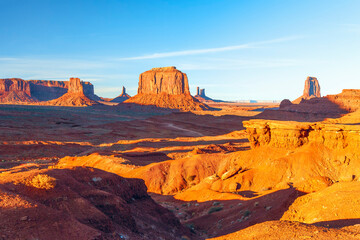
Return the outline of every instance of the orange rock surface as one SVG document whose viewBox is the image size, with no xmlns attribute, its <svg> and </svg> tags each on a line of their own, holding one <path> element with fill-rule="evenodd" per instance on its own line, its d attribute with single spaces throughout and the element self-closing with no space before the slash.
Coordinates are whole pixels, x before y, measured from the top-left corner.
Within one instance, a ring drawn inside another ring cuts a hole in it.
<svg viewBox="0 0 360 240">
<path fill-rule="evenodd" d="M 163 108 L 178 109 L 186 111 L 195 110 L 204 110 L 210 108 L 206 105 L 202 103 L 190 95 L 188 80 L 186 75 L 174 67 L 164 67 L 160 68 L 154 68 L 141 74 L 140 73 L 139 81 L 138 94 L 124 102 L 129 103 L 134 103 L 142 105 L 153 105 L 157 107 Z"/>
<path fill-rule="evenodd" d="M 84 90 L 83 85 L 80 80 L 79 78 L 70 78 L 68 89 L 68 92 L 59 98 L 46 102 L 42 103 L 43 105 L 62 106 L 79 106 L 77 107 L 85 106 L 89 106 L 94 105 L 99 103 L 89 98 L 84 94 Z"/>
</svg>

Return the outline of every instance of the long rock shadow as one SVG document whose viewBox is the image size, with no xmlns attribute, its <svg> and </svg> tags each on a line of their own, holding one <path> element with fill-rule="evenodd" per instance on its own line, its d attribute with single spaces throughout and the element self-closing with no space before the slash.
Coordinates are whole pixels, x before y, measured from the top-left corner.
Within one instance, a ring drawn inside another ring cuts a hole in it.
<svg viewBox="0 0 360 240">
<path fill-rule="evenodd" d="M 353 225 L 360 224 L 360 220 L 359 218 L 356 218 L 352 219 L 343 219 L 327 221 L 318 222 L 311 224 L 317 226 L 321 226 L 331 228 L 340 228 Z"/>
<path fill-rule="evenodd" d="M 281 106 L 279 110 L 266 110 L 259 114 L 254 117 L 258 119 L 281 120 L 291 121 L 308 122 L 313 122 L 322 121 L 328 118 L 338 118 L 349 112 L 337 103 L 331 101 L 325 97 L 320 98 L 314 98 L 307 100 L 303 100 L 298 104 L 290 104 L 285 106 Z"/>
<path fill-rule="evenodd" d="M 306 194 L 293 188 L 280 190 L 258 197 L 247 198 L 243 197 L 238 200 L 215 200 L 203 202 L 191 201 L 190 202 L 178 200 L 171 196 L 167 196 L 151 193 L 153 199 L 162 205 L 173 211 L 180 221 L 203 238 L 220 236 L 235 232 L 256 224 L 272 220 L 279 220 L 295 199 Z"/>
</svg>

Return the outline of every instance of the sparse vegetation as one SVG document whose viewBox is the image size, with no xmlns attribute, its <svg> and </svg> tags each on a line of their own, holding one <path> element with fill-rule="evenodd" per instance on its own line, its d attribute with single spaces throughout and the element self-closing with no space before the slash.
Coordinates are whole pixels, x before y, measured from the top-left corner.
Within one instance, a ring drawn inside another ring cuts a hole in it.
<svg viewBox="0 0 360 240">
<path fill-rule="evenodd" d="M 215 207 L 210 208 L 210 211 L 209 209 L 208 214 L 209 214 L 220 211 L 224 208 L 221 206 L 217 206 Z"/>
<path fill-rule="evenodd" d="M 45 174 L 39 174 L 35 176 L 28 182 L 27 186 L 28 185 L 39 189 L 47 189 L 45 190 L 53 189 L 56 185 L 56 179 Z"/>
<path fill-rule="evenodd" d="M 247 217 L 251 214 L 251 211 L 247 209 L 246 211 L 245 209 L 244 215 L 242 216 Z"/>
</svg>

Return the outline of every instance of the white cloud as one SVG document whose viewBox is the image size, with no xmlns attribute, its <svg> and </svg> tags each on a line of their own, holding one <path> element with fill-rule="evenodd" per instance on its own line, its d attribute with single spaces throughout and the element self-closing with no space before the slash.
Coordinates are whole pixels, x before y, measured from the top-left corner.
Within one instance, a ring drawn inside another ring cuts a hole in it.
<svg viewBox="0 0 360 240">
<path fill-rule="evenodd" d="M 205 60 L 200 63 L 181 63 L 177 65 L 178 68 L 185 71 L 188 70 L 235 70 L 249 68 L 264 68 L 283 67 L 296 66 L 302 64 L 302 61 L 293 59 L 275 59 L 253 60 L 229 59 L 224 59 L 220 58 L 218 59 L 209 59 Z"/>
<path fill-rule="evenodd" d="M 156 53 L 148 55 L 139 56 L 133 57 L 122 58 L 116 59 L 121 61 L 132 60 L 139 60 L 152 59 L 163 58 L 172 57 L 183 56 L 196 55 L 210 53 L 223 52 L 228 51 L 232 51 L 236 50 L 253 48 L 269 44 L 285 42 L 298 39 L 303 37 L 295 36 L 291 36 L 293 37 L 288 37 L 275 39 L 271 40 L 256 42 L 248 43 L 239 45 L 222 47 L 217 48 L 199 49 L 188 50 L 180 51 L 167 52 L 161 53 Z"/>
</svg>

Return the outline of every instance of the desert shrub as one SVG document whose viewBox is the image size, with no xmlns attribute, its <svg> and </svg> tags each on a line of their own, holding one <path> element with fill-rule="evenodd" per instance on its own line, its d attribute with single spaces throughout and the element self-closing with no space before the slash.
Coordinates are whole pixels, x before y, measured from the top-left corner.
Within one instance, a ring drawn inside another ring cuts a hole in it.
<svg viewBox="0 0 360 240">
<path fill-rule="evenodd" d="M 53 189 L 56 185 L 56 179 L 45 174 L 39 174 L 35 176 L 28 182 L 28 186 L 29 185 L 36 188 L 50 190 L 48 189 Z"/>
<path fill-rule="evenodd" d="M 220 211 L 224 208 L 220 206 L 216 206 L 216 207 L 209 208 L 211 209 L 208 211 L 208 215 L 209 214 Z"/>
<path fill-rule="evenodd" d="M 251 213 L 251 211 L 247 209 L 244 213 L 244 217 L 246 217 L 250 215 Z"/>
</svg>

